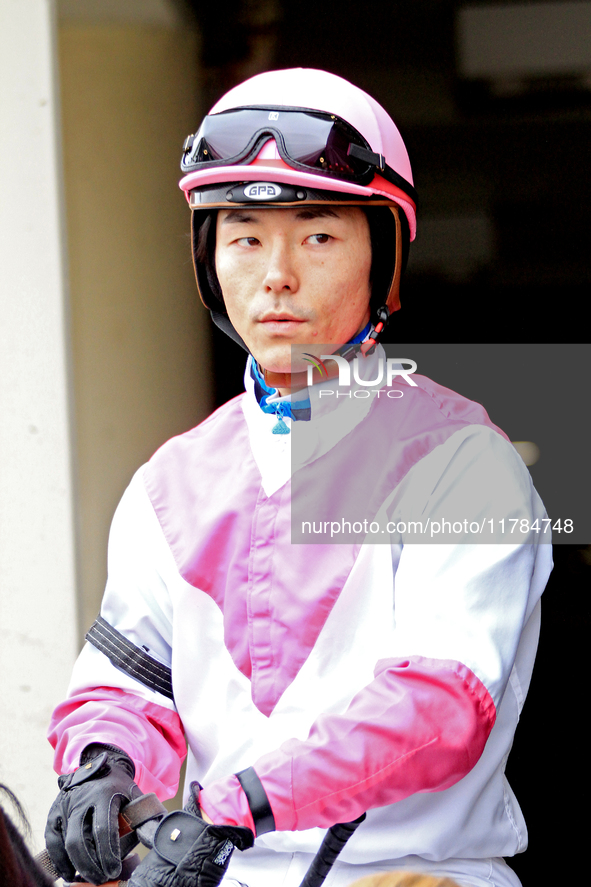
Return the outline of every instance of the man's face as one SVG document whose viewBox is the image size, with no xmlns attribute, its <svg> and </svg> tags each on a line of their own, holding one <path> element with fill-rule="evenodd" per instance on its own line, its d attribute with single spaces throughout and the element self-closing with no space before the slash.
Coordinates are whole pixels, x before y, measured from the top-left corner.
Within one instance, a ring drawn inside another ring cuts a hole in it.
<svg viewBox="0 0 591 887">
<path fill-rule="evenodd" d="M 292 372 L 291 345 L 300 344 L 311 346 L 310 352 L 320 354 L 323 348 L 314 351 L 314 345 L 344 344 L 357 334 L 369 321 L 371 246 L 368 222 L 362 210 L 356 207 L 334 207 L 310 206 L 294 209 L 240 209 L 219 211 L 217 222 L 215 264 L 227 311 L 231 322 L 261 366 L 273 372 L 286 373 Z M 300 371 L 308 366 L 303 362 L 292 369 Z"/>
</svg>

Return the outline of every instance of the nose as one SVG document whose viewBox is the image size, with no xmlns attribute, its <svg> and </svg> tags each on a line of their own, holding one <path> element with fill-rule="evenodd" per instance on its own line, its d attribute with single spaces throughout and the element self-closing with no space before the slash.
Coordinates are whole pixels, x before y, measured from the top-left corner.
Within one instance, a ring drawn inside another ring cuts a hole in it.
<svg viewBox="0 0 591 887">
<path fill-rule="evenodd" d="M 296 292 L 299 286 L 298 277 L 289 245 L 282 237 L 275 240 L 269 255 L 268 262 L 263 283 L 266 292 L 271 292 L 278 295 Z"/>
</svg>

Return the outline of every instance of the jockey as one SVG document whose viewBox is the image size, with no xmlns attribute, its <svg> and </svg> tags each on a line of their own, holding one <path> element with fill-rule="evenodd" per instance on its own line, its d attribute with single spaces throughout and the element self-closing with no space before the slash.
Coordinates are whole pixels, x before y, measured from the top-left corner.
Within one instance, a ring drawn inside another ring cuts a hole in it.
<svg viewBox="0 0 591 887">
<path fill-rule="evenodd" d="M 198 290 L 214 321 L 248 352 L 244 394 L 223 406 L 198 427 L 168 442 L 136 473 L 115 514 L 109 544 L 109 577 L 100 616 L 89 631 L 65 700 L 55 711 L 50 731 L 61 788 L 49 816 L 46 839 L 54 864 L 65 879 L 77 872 L 95 883 L 119 876 L 118 811 L 141 791 L 174 797 L 183 760 L 188 753 L 184 810 L 170 814 L 159 827 L 154 848 L 132 875 L 131 886 L 203 884 L 298 887 L 326 828 L 368 814 L 330 874 L 333 887 L 391 869 L 421 871 L 477 887 L 519 887 L 518 878 L 501 859 L 526 849 L 526 823 L 503 773 L 533 666 L 539 627 L 539 600 L 551 568 L 550 549 L 531 534 L 516 540 L 497 533 L 505 514 L 531 525 L 545 513 L 520 457 L 481 406 L 410 371 L 372 385 L 386 359 L 378 335 L 400 305 L 400 279 L 416 229 L 416 198 L 408 155 L 395 123 L 375 100 L 340 77 L 322 71 L 297 69 L 263 73 L 234 88 L 218 102 L 183 146 L 181 185 L 192 211 L 192 244 Z M 410 539 L 405 531 L 411 517 L 414 525 L 464 527 L 457 537 Z M 322 535 L 302 540 L 293 534 L 295 518 L 309 513 L 309 526 L 325 526 Z M 354 531 L 335 541 L 326 530 L 340 519 Z M 335 374 L 351 365 L 355 379 L 346 390 Z M 474 525 L 492 530 L 485 542 L 465 530 Z"/>
</svg>

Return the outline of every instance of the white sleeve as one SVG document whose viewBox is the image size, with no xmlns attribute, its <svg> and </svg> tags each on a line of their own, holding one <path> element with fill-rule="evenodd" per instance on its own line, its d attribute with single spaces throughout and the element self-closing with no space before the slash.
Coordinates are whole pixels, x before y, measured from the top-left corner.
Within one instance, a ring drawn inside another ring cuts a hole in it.
<svg viewBox="0 0 591 887">
<path fill-rule="evenodd" d="M 543 590 L 552 566 L 550 534 L 542 531 L 549 523 L 542 503 L 534 488 L 528 471 L 512 445 L 491 429 L 475 425 L 458 432 L 410 471 L 391 505 L 393 519 L 422 522 L 423 535 L 413 534 L 411 543 L 404 545 L 395 576 L 396 635 L 400 654 L 461 661 L 480 678 L 498 705 L 512 669 L 522 632 Z M 446 534 L 439 531 L 447 521 Z"/>
</svg>

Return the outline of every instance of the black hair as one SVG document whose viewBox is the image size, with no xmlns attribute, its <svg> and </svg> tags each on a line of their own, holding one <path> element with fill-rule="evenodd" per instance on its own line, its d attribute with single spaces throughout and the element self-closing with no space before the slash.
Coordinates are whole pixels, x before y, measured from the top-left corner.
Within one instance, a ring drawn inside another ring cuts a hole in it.
<svg viewBox="0 0 591 887">
<path fill-rule="evenodd" d="M 211 210 L 205 213 L 205 218 L 201 225 L 197 227 L 194 217 L 193 224 L 194 240 L 193 245 L 195 260 L 204 267 L 209 288 L 223 306 L 223 296 L 215 265 L 216 227 L 218 210 Z"/>
</svg>

